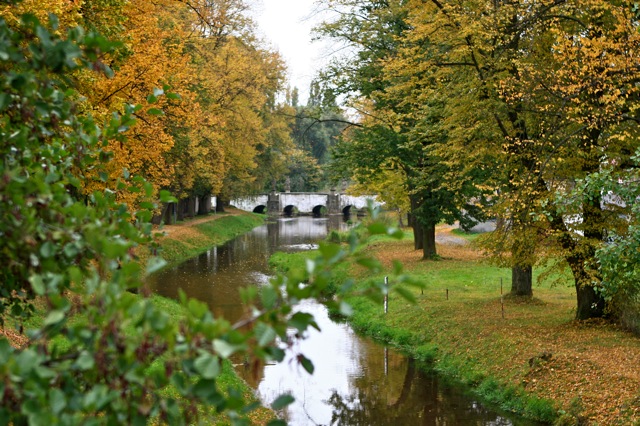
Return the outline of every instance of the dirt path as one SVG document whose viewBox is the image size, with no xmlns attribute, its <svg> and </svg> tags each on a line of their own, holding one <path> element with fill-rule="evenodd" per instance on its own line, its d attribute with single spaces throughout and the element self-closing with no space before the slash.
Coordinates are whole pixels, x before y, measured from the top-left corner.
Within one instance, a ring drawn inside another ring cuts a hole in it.
<svg viewBox="0 0 640 426">
<path fill-rule="evenodd" d="M 458 229 L 457 225 L 448 225 L 438 225 L 436 229 L 436 243 L 444 245 L 448 245 L 461 246 L 469 245 L 469 241 L 461 237 L 452 234 L 453 229 Z"/>
</svg>

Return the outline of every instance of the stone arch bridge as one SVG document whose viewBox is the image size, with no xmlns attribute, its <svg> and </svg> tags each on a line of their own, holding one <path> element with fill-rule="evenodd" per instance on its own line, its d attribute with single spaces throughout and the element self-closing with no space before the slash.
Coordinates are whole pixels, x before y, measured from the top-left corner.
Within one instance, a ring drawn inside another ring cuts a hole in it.
<svg viewBox="0 0 640 426">
<path fill-rule="evenodd" d="M 349 196 L 332 191 L 328 193 L 288 192 L 281 193 L 273 192 L 266 194 L 233 199 L 229 203 L 239 209 L 259 213 L 267 213 L 274 216 L 279 215 L 291 216 L 297 214 L 305 214 L 319 216 L 327 214 L 352 214 L 367 207 L 370 199 L 374 207 L 384 204 L 377 201 L 375 196 Z"/>
</svg>

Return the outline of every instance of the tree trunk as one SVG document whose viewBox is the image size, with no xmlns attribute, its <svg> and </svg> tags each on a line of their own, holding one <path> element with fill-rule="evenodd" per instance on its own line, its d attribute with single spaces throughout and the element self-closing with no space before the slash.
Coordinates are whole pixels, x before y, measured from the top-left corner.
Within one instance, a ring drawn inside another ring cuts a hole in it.
<svg viewBox="0 0 640 426">
<path fill-rule="evenodd" d="M 187 218 L 188 217 L 192 218 L 196 216 L 196 197 L 193 197 L 193 196 L 186 199 L 187 214 Z"/>
<path fill-rule="evenodd" d="M 411 393 L 411 389 L 416 373 L 416 369 L 415 362 L 414 358 L 410 357 L 408 359 L 408 365 L 400 395 L 395 403 L 391 404 L 390 407 L 395 409 L 402 408 L 402 406 L 408 399 Z"/>
<path fill-rule="evenodd" d="M 435 240 L 435 225 L 430 225 L 422 227 L 423 231 L 423 259 L 432 259 L 437 256 Z"/>
<path fill-rule="evenodd" d="M 413 228 L 414 234 L 414 250 L 422 250 L 424 247 L 424 230 L 422 225 L 417 219 L 415 212 L 420 206 L 419 201 L 415 195 L 411 195 L 410 198 L 411 210 L 409 214 L 409 225 Z"/>
<path fill-rule="evenodd" d="M 530 297 L 533 295 L 532 290 L 532 266 L 521 266 L 517 265 L 512 267 L 512 285 L 510 294 L 513 296 L 523 296 Z"/>
<path fill-rule="evenodd" d="M 419 223 L 418 223 L 414 217 L 412 226 L 414 231 L 414 249 L 417 250 L 422 250 L 424 246 L 424 230 L 423 226 Z"/>
<path fill-rule="evenodd" d="M 596 291 L 594 287 L 590 285 L 580 285 L 576 284 L 577 303 L 576 316 L 576 320 L 584 320 L 592 318 L 600 318 L 604 316 L 605 310 L 605 301 Z"/>
<path fill-rule="evenodd" d="M 224 207 L 227 201 L 223 200 L 223 199 L 219 194 L 217 197 L 216 210 L 216 212 L 220 213 L 224 213 L 225 212 Z"/>
<path fill-rule="evenodd" d="M 176 212 L 177 204 L 175 203 L 168 203 L 164 206 L 166 207 L 163 209 L 162 217 L 162 221 L 166 224 L 175 224 L 177 219 L 176 216 Z"/>
<path fill-rule="evenodd" d="M 182 199 L 184 200 L 179 200 L 176 206 L 177 211 L 176 212 L 176 221 L 183 221 L 185 217 L 186 205 L 186 200 Z"/>
<path fill-rule="evenodd" d="M 206 195 L 199 197 L 198 215 L 204 215 L 208 214 L 211 210 L 211 198 L 210 194 L 206 194 Z"/>
</svg>

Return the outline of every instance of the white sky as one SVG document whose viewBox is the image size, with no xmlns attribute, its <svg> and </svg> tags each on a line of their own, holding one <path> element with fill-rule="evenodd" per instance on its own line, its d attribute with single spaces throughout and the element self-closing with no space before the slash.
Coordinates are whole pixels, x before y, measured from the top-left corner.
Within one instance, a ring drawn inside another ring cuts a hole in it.
<svg viewBox="0 0 640 426">
<path fill-rule="evenodd" d="M 314 15 L 314 0 L 254 0 L 255 18 L 259 26 L 261 34 L 275 49 L 281 53 L 289 68 L 289 78 L 291 87 L 298 87 L 300 94 L 300 103 L 306 104 L 310 82 L 326 60 L 322 57 L 327 53 L 321 42 L 311 42 L 310 30 L 320 18 Z"/>
</svg>

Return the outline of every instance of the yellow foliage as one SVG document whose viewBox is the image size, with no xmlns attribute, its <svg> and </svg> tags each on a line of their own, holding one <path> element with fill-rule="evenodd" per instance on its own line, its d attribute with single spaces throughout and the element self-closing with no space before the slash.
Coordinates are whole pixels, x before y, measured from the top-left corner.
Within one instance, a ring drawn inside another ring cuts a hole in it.
<svg viewBox="0 0 640 426">
<path fill-rule="evenodd" d="M 284 154 L 287 143 L 281 129 L 286 129 L 286 120 L 268 116 L 275 105 L 275 94 L 284 84 L 284 67 L 279 55 L 259 47 L 243 2 L 236 0 L 207 1 L 163 0 L 25 0 L 17 6 L 2 6 L 0 12 L 8 21 L 15 20 L 21 13 L 30 12 L 44 20 L 50 12 L 59 16 L 61 31 L 77 25 L 96 29 L 122 44 L 117 50 L 101 59 L 115 71 L 112 78 L 85 71 L 75 76 L 78 92 L 84 99 L 81 107 L 84 113 L 93 115 L 99 123 L 108 121 L 114 111 L 122 111 L 125 105 L 141 105 L 135 114 L 137 122 L 127 133 L 127 142 L 111 141 L 106 149 L 114 155 L 109 165 L 107 183 L 97 179 L 84 190 L 88 192 L 108 186 L 123 177 L 123 171 L 145 177 L 156 189 L 167 188 L 180 198 L 198 191 L 218 193 L 225 184 L 252 183 L 258 155 L 271 145 L 286 142 L 278 149 Z M 133 203 L 138 199 L 135 193 L 122 194 L 123 201 Z M 179 96 L 166 96 L 165 91 Z"/>
</svg>

